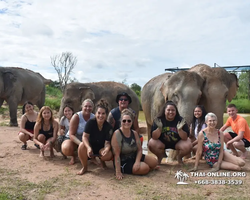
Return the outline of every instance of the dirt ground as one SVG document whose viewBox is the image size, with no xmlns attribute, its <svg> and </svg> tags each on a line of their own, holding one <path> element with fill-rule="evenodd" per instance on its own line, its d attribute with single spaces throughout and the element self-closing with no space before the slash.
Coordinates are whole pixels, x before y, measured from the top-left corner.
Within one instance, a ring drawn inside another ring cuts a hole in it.
<svg viewBox="0 0 250 200">
<path fill-rule="evenodd" d="M 19 128 L 4 126 L 8 119 L 1 117 L 0 121 L 2 125 L 0 128 L 0 173 L 1 177 L 0 186 L 0 199 L 47 199 L 51 200 L 58 199 L 90 199 L 114 199 L 118 200 L 133 199 L 152 199 L 156 200 L 161 199 L 249 199 L 250 195 L 249 188 L 250 178 L 249 174 L 250 166 L 250 154 L 248 151 L 248 159 L 246 159 L 246 165 L 243 169 L 241 175 L 234 172 L 229 172 L 233 177 L 224 177 L 226 173 L 222 176 L 209 177 L 209 168 L 202 159 L 199 166 L 200 177 L 194 177 L 188 170 L 194 166 L 194 160 L 190 159 L 185 162 L 186 166 L 178 166 L 177 163 L 170 163 L 162 162 L 159 170 L 152 171 L 148 175 L 144 176 L 125 175 L 124 179 L 119 181 L 115 179 L 112 162 L 107 162 L 108 169 L 104 170 L 99 168 L 93 164 L 89 164 L 89 172 L 81 176 L 75 174 L 81 169 L 81 165 L 79 161 L 74 165 L 68 165 L 70 158 L 64 159 L 60 154 L 55 152 L 56 157 L 52 159 L 48 158 L 49 152 L 45 152 L 46 158 L 39 158 L 39 150 L 35 147 L 32 141 L 28 141 L 28 150 L 20 150 L 22 144 L 18 139 Z M 179 180 L 175 175 L 180 170 L 187 175 L 185 181 L 187 184 L 183 185 L 177 184 Z M 145 122 L 141 122 L 139 127 L 144 127 L 142 130 L 145 131 Z M 243 181 L 240 185 L 238 181 Z M 227 172 L 222 170 L 219 172 Z"/>
</svg>

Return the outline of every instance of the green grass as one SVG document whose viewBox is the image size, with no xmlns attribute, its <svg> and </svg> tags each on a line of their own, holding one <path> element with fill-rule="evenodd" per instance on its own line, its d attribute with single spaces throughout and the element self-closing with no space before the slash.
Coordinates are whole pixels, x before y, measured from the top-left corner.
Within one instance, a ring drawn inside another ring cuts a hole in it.
<svg viewBox="0 0 250 200">
<path fill-rule="evenodd" d="M 246 99 L 233 99 L 230 103 L 228 102 L 227 101 L 226 105 L 231 104 L 235 104 L 237 108 L 239 113 L 250 113 L 250 100 Z"/>
</svg>

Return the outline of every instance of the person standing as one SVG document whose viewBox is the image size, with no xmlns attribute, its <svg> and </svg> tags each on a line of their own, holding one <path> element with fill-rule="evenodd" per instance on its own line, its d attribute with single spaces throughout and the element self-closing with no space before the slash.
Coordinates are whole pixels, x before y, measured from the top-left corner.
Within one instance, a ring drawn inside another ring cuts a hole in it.
<svg viewBox="0 0 250 200">
<path fill-rule="evenodd" d="M 226 147 L 231 150 L 234 155 L 238 156 L 238 154 L 237 150 L 242 151 L 241 158 L 246 159 L 247 155 L 246 147 L 250 147 L 250 132 L 249 127 L 247 122 L 244 118 L 237 114 L 238 111 L 235 104 L 229 104 L 227 107 L 227 112 L 229 116 L 229 117 L 226 122 L 220 129 L 220 131 L 224 132 L 228 127 L 231 127 L 233 132 L 225 132 L 224 135 L 224 140 L 226 144 Z"/>
</svg>

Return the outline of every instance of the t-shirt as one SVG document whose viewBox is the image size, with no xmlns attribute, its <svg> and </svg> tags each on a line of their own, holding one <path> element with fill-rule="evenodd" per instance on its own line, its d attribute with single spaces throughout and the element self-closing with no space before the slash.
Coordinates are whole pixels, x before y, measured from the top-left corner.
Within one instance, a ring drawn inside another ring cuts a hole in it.
<svg viewBox="0 0 250 200">
<path fill-rule="evenodd" d="M 195 124 L 194 135 L 197 140 L 199 132 L 198 130 L 199 122 L 198 124 L 198 119 L 196 119 Z M 207 127 L 208 126 L 204 123 L 203 125 L 202 123 L 201 130 L 200 131 Z M 192 123 L 190 127 L 192 128 Z"/>
<path fill-rule="evenodd" d="M 159 138 L 158 139 L 166 145 L 167 144 L 175 144 L 179 141 L 181 140 L 181 139 L 178 133 L 177 127 L 176 127 L 178 122 L 182 120 L 182 117 L 174 117 L 176 118 L 172 121 L 167 121 L 165 117 L 164 118 L 160 118 L 163 125 L 161 134 Z M 187 126 L 186 122 L 182 128 L 182 130 L 186 132 L 188 137 L 190 133 L 188 125 Z M 152 136 L 152 132 L 158 128 L 158 126 L 154 123 L 151 130 L 151 138 Z"/>
<path fill-rule="evenodd" d="M 101 132 L 99 129 L 97 123 L 96 118 L 92 118 L 94 119 L 91 119 L 86 123 L 85 130 L 84 132 L 88 134 L 89 134 L 89 142 L 94 154 L 98 154 L 100 149 L 102 149 L 104 146 L 105 145 L 105 141 L 111 141 L 111 138 L 113 133 L 113 129 L 111 125 L 106 121 L 104 123 Z"/>
<path fill-rule="evenodd" d="M 60 125 L 65 127 L 65 133 L 67 133 L 69 129 L 69 125 L 70 123 L 68 119 L 64 116 L 63 116 L 60 121 Z"/>
<path fill-rule="evenodd" d="M 231 127 L 233 131 L 234 132 L 238 135 L 240 131 L 244 131 L 244 133 L 243 138 L 248 139 L 246 140 L 250 141 L 250 130 L 247 122 L 242 116 L 238 115 L 237 116 L 235 120 L 233 120 L 230 116 L 227 120 L 225 124 L 227 126 L 231 126 Z"/>
</svg>

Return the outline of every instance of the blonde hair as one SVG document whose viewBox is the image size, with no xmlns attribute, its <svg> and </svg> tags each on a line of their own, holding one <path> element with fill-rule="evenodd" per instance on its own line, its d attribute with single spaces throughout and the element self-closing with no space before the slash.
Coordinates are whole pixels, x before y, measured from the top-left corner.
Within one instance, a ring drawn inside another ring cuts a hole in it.
<svg viewBox="0 0 250 200">
<path fill-rule="evenodd" d="M 125 109 L 121 112 L 121 116 L 120 121 L 122 120 L 125 115 L 129 115 L 133 123 L 135 117 L 134 113 L 129 109 L 125 108 L 127 109 Z"/>
<path fill-rule="evenodd" d="M 54 121 L 53 113 L 52 109 L 48 106 L 44 106 L 40 109 L 36 122 L 40 124 L 40 123 L 44 123 L 44 119 L 42 115 L 42 114 L 46 109 L 50 111 L 51 112 L 51 116 L 50 120 L 49 120 L 52 125 Z"/>
<path fill-rule="evenodd" d="M 92 100 L 90 99 L 85 99 L 82 103 L 82 108 L 86 103 L 90 103 L 94 109 L 94 104 Z"/>
</svg>

